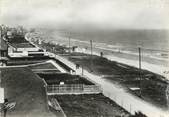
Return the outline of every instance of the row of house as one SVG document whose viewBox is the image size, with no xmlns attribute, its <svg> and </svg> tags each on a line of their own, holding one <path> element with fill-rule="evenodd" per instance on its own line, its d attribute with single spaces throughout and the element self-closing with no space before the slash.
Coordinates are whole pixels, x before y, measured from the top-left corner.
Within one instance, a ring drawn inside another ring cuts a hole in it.
<svg viewBox="0 0 169 117">
<path fill-rule="evenodd" d="M 7 35 L 3 35 L 2 32 L 2 30 L 0 30 L 0 66 L 5 66 L 7 62 L 8 58 L 17 57 L 31 57 L 40 56 L 44 56 L 48 55 L 46 51 L 38 47 L 32 43 L 31 43 L 27 40 L 26 39 L 24 36 L 19 35 L 11 36 L 11 33 L 7 33 Z"/>
</svg>

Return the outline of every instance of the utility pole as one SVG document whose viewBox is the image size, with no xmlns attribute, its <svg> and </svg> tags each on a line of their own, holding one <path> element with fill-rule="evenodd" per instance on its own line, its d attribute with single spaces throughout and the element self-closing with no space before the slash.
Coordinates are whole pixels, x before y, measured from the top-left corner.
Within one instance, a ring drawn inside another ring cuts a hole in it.
<svg viewBox="0 0 169 117">
<path fill-rule="evenodd" d="M 1 68 L 0 70 L 0 95 L 1 93 L 0 100 L 0 104 L 2 105 L 0 105 L 2 109 L 0 112 L 0 117 L 4 116 L 3 115 L 3 113 L 5 117 L 5 109 L 3 109 L 4 107 L 4 90 L 1 85 L 2 83 L 2 77 Z M 3 37 L 2 34 L 2 28 L 0 25 L 0 49 L 2 45 L 1 41 Z M 1 55 L 0 54 L 0 56 L 1 56 Z"/>
<path fill-rule="evenodd" d="M 91 70 L 92 72 L 93 64 L 93 56 L 92 58 L 93 54 L 93 47 L 92 40 L 90 40 L 91 51 L 91 55 L 90 60 L 91 58 L 90 62 L 91 60 Z"/>
<path fill-rule="evenodd" d="M 3 89 L 1 87 L 1 81 L 2 83 L 1 78 L 2 78 L 1 73 L 1 68 L 0 71 L 0 93 L 3 93 Z M 0 47 L 1 49 L 1 45 L 2 33 L 2 29 L 0 25 Z M 5 94 L 1 94 L 0 99 L 1 97 L 0 102 L 2 105 L 4 102 L 4 101 L 3 97 L 4 99 L 3 95 Z M 2 112 L 0 112 L 0 117 L 2 117 Z M 1 104 L 1 108 L 4 108 L 2 106 Z M 1 56 L 1 55 L 0 54 L 0 56 Z"/>
<path fill-rule="evenodd" d="M 0 47 L 1 49 L 1 44 L 2 34 L 2 30 L 0 25 Z"/>
<path fill-rule="evenodd" d="M 69 44 L 69 56 L 70 54 L 70 34 L 68 39 L 69 43 L 68 41 Z"/>
<path fill-rule="evenodd" d="M 82 75 L 83 77 L 84 71 L 83 64 L 81 68 L 82 68 Z"/>
<path fill-rule="evenodd" d="M 139 52 L 139 79 L 140 77 L 139 81 L 140 80 L 139 84 L 140 82 L 139 86 L 140 84 L 140 98 L 141 96 L 142 90 L 141 92 L 142 84 L 142 75 L 141 62 L 141 48 L 140 47 L 138 48 Z"/>
</svg>

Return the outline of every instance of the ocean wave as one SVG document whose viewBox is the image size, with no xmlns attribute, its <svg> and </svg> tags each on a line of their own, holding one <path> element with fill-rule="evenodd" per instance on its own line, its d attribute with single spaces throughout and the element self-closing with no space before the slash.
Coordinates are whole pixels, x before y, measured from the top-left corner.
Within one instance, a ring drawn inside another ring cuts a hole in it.
<svg viewBox="0 0 169 117">
<path fill-rule="evenodd" d="M 139 52 L 138 54 L 138 48 L 136 47 L 128 47 L 124 46 L 121 44 L 117 44 L 117 43 L 114 45 L 101 42 L 93 42 L 93 48 L 102 50 L 106 51 L 117 52 L 133 55 L 138 56 Z M 160 60 L 168 60 L 169 54 L 169 52 L 165 52 L 163 51 L 150 49 L 142 48 L 142 53 L 141 53 L 143 57 L 147 57 Z M 90 47 L 90 41 L 75 39 L 77 38 L 71 38 L 70 40 L 71 46 L 77 46 L 81 48 L 84 48 L 84 45 L 86 49 L 86 47 Z M 68 46 L 69 43 L 68 38 L 59 37 L 57 40 L 54 40 L 52 41 L 56 41 L 60 40 L 60 44 L 63 43 Z"/>
</svg>

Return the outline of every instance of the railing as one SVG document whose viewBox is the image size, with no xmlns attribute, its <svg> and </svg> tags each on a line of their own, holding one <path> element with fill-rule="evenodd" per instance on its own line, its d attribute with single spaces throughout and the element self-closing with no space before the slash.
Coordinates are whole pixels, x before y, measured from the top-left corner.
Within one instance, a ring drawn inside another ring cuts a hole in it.
<svg viewBox="0 0 169 117">
<path fill-rule="evenodd" d="M 76 93 L 81 94 L 96 93 L 101 93 L 102 91 L 100 86 L 95 85 L 91 85 L 77 84 L 66 84 L 62 85 L 48 85 L 47 87 L 47 91 L 49 95 L 56 94 L 78 94 Z"/>
</svg>

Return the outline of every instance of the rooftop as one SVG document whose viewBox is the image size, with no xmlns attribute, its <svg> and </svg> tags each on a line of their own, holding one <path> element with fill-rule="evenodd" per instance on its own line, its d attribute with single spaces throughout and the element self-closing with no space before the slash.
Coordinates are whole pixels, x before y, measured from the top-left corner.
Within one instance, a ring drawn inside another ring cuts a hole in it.
<svg viewBox="0 0 169 117">
<path fill-rule="evenodd" d="M 13 67 L 9 68 L 0 68 L 1 73 L 1 77 L 2 81 L 1 85 L 4 89 L 4 95 L 9 101 L 10 102 L 16 102 L 16 106 L 12 109 L 7 111 L 7 116 L 10 117 L 48 117 L 46 116 L 54 117 L 54 115 L 49 111 L 47 103 L 47 99 L 45 89 L 45 83 L 35 74 L 28 68 L 26 67 Z"/>
<path fill-rule="evenodd" d="M 31 44 L 31 43 L 26 40 L 24 36 L 15 36 L 15 37 L 8 39 L 8 41 L 10 44 L 11 45 L 15 47 L 16 48 L 31 48 L 35 47 L 35 46 Z"/>
</svg>

